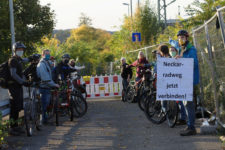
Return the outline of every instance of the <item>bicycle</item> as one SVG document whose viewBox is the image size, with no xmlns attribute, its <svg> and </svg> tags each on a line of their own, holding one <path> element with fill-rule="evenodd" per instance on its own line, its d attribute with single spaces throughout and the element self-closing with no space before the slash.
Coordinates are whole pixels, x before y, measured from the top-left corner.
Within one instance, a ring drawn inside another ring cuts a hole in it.
<svg viewBox="0 0 225 150">
<path fill-rule="evenodd" d="M 135 86 L 135 81 L 133 81 L 129 82 L 129 86 L 128 84 L 125 94 L 124 98 L 125 96 L 124 100 L 128 102 L 128 103 L 132 103 L 134 100 L 135 95 L 136 91 Z"/>
<path fill-rule="evenodd" d="M 39 83 L 33 83 L 32 85 L 28 87 L 29 98 L 28 101 L 25 102 L 24 109 L 24 119 L 25 125 L 27 136 L 31 136 L 33 135 L 33 131 L 35 127 L 39 132 L 41 129 L 41 105 L 40 98 L 39 87 Z"/>
<path fill-rule="evenodd" d="M 150 91 L 150 85 L 152 81 L 151 80 L 152 73 L 150 69 L 147 69 L 142 71 L 143 76 L 139 87 L 139 94 L 140 96 L 138 100 L 138 105 L 141 110 L 144 111 L 145 107 L 145 98 Z"/>
<path fill-rule="evenodd" d="M 83 96 L 82 93 L 80 86 L 77 84 L 77 80 L 81 79 L 80 78 L 80 75 L 76 73 L 72 73 L 74 74 L 71 74 L 69 81 L 70 81 L 71 95 L 71 101 L 73 110 L 73 114 L 74 116 L 79 118 L 80 117 L 84 116 L 86 114 L 88 107 L 86 100 L 86 97 Z M 85 95 L 87 95 L 86 90 L 87 89 L 83 88 L 83 93 L 85 93 Z"/>
<path fill-rule="evenodd" d="M 59 126 L 59 113 L 58 104 L 59 106 L 58 102 L 59 96 L 58 88 L 52 88 L 51 91 L 51 97 L 50 102 L 47 108 L 47 113 L 46 111 L 48 118 L 49 119 L 53 119 L 51 118 L 55 117 L 55 120 L 56 126 Z"/>
<path fill-rule="evenodd" d="M 149 120 L 153 123 L 156 124 L 160 124 L 166 120 L 167 120 L 167 123 L 171 128 L 174 127 L 178 119 L 179 110 L 178 101 L 157 101 L 156 98 L 156 76 L 155 74 L 151 80 L 152 81 L 150 85 L 150 91 L 145 98 L 145 109 L 144 111 L 147 118 Z"/>
<path fill-rule="evenodd" d="M 73 105 L 71 99 L 71 92 L 72 92 L 70 87 L 70 83 L 71 84 L 69 80 L 65 81 L 63 81 L 60 83 L 60 87 L 61 87 L 59 91 L 59 101 L 58 108 L 60 113 L 61 111 L 61 114 L 68 114 L 70 117 L 70 121 L 73 121 L 74 115 Z"/>
</svg>

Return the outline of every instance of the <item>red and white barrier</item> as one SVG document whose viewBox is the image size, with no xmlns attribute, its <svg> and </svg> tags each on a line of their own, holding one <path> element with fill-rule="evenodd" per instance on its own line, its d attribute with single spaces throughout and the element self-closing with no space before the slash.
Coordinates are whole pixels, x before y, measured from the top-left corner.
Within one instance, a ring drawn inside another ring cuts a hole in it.
<svg viewBox="0 0 225 150">
<path fill-rule="evenodd" d="M 121 96 L 122 92 L 122 79 L 120 75 L 112 75 L 108 76 L 100 76 L 90 77 L 90 78 L 85 80 L 86 86 L 87 96 L 90 98 L 107 97 L 117 96 Z M 82 77 L 80 83 L 84 82 L 83 78 Z"/>
</svg>

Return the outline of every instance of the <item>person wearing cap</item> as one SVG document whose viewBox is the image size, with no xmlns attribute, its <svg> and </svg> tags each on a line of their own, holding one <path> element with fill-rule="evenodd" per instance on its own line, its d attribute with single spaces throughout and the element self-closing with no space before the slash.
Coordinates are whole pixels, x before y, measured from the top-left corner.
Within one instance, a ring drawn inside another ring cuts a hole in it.
<svg viewBox="0 0 225 150">
<path fill-rule="evenodd" d="M 59 88 L 59 85 L 55 83 L 52 79 L 52 72 L 51 67 L 49 62 L 50 58 L 50 50 L 46 49 L 42 51 L 42 58 L 39 62 L 37 66 L 36 72 L 37 70 L 37 75 L 40 79 L 41 82 L 39 91 L 40 91 L 41 96 L 42 112 L 42 122 L 43 124 L 47 124 L 48 120 L 48 117 L 46 113 L 47 112 L 47 108 L 50 102 L 51 94 L 51 88 Z"/>
<path fill-rule="evenodd" d="M 122 99 L 123 103 L 125 100 L 125 96 L 126 90 L 128 86 L 129 82 L 132 77 L 132 70 L 126 62 L 126 60 L 123 56 L 121 59 L 121 72 L 122 82 L 123 88 L 122 95 Z"/>
<path fill-rule="evenodd" d="M 186 105 L 187 115 L 188 115 L 187 120 L 187 127 L 183 130 L 180 133 L 181 136 L 185 136 L 194 135 L 196 134 L 195 123 L 195 106 L 197 85 L 199 84 L 199 68 L 198 61 L 197 52 L 196 48 L 188 41 L 189 36 L 188 32 L 185 30 L 180 30 L 177 34 L 178 41 L 170 40 L 169 43 L 177 49 L 179 50 L 179 55 L 178 55 L 174 58 L 192 58 L 194 59 L 194 63 L 193 86 L 193 101 L 188 101 Z"/>
<path fill-rule="evenodd" d="M 24 79 L 23 78 L 23 74 L 22 69 L 23 71 L 22 63 L 28 61 L 27 59 L 23 59 L 22 57 L 24 53 L 24 51 L 26 47 L 23 43 L 19 42 L 17 42 L 13 44 L 13 55 L 8 61 L 8 65 L 10 73 L 10 77 L 12 81 L 8 86 L 8 90 L 10 98 L 10 120 L 14 120 L 11 122 L 10 123 L 10 134 L 13 135 L 17 136 L 21 134 L 26 132 L 20 127 L 18 125 L 19 112 L 23 109 L 23 85 L 28 86 L 31 84 Z"/>
<path fill-rule="evenodd" d="M 77 71 L 76 69 L 69 66 L 70 55 L 68 54 L 64 54 L 62 57 L 62 61 L 58 64 L 57 65 L 53 70 L 54 74 L 54 81 L 57 82 L 59 81 L 59 76 L 62 81 L 63 81 L 67 79 L 69 77 L 70 73 Z"/>
</svg>

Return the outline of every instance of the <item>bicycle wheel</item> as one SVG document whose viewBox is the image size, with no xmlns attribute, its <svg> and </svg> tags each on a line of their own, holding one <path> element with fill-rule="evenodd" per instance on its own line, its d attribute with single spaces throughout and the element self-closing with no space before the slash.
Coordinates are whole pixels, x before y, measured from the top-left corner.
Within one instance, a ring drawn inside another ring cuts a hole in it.
<svg viewBox="0 0 225 150">
<path fill-rule="evenodd" d="M 41 109 L 41 105 L 39 99 L 36 103 L 36 117 L 35 115 L 36 120 L 35 118 L 36 121 L 35 122 L 36 128 L 39 132 L 41 129 L 41 113 L 42 115 Z"/>
<path fill-rule="evenodd" d="M 73 102 L 74 110 L 74 115 L 78 117 L 81 117 L 85 115 L 87 111 L 88 105 L 87 107 L 87 103 L 86 101 L 81 94 L 77 93 L 72 93 L 76 95 L 71 95 L 74 96 Z"/>
<path fill-rule="evenodd" d="M 139 108 L 143 111 L 145 110 L 145 102 L 147 95 L 148 91 L 145 91 L 144 87 L 142 85 L 142 88 L 140 90 L 140 96 L 138 100 L 138 104 Z"/>
<path fill-rule="evenodd" d="M 144 110 L 146 116 L 148 120 L 155 124 L 159 124 L 165 121 L 166 119 L 166 113 L 162 111 L 161 101 L 156 101 L 156 94 L 149 94 L 146 98 L 146 102 L 145 109 L 146 107 L 145 112 Z"/>
<path fill-rule="evenodd" d="M 34 124 L 32 114 L 33 116 L 32 105 L 30 101 L 28 102 L 26 102 L 24 108 L 24 119 L 25 125 L 27 136 L 32 136 L 33 134 Z"/>
<path fill-rule="evenodd" d="M 132 103 L 134 100 L 135 94 L 136 90 L 135 92 L 135 87 L 131 85 L 129 85 L 126 90 L 125 98 L 128 103 Z"/>
<path fill-rule="evenodd" d="M 171 129 L 172 128 L 175 126 L 175 125 L 177 121 L 178 117 L 179 106 L 178 105 L 176 101 L 168 101 L 167 104 L 167 112 L 166 117 L 167 123 Z"/>
<path fill-rule="evenodd" d="M 71 96 L 70 101 L 69 109 L 70 113 L 70 120 L 73 121 L 74 117 L 74 108 L 73 110 L 74 106 L 74 103 L 73 96 Z"/>
<path fill-rule="evenodd" d="M 59 114 L 58 103 L 58 99 L 57 96 L 54 100 L 54 108 L 53 106 L 55 116 L 56 118 L 56 126 L 59 126 Z"/>
<path fill-rule="evenodd" d="M 140 97 L 139 101 L 138 99 L 138 104 L 139 108 L 143 111 L 145 110 L 145 102 L 146 98 L 145 98 L 147 95 L 147 93 L 143 93 Z"/>
</svg>

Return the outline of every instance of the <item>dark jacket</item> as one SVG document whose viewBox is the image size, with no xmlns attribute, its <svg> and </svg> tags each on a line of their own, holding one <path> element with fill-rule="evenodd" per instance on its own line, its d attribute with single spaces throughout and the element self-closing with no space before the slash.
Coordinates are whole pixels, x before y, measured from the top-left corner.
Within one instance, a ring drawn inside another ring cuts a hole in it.
<svg viewBox="0 0 225 150">
<path fill-rule="evenodd" d="M 69 78 L 70 73 L 74 72 L 77 70 L 71 67 L 67 64 L 66 64 L 61 61 L 53 70 L 53 75 L 54 73 L 53 77 L 54 81 L 56 81 L 57 83 L 59 75 L 61 76 L 61 80 L 66 80 L 67 78 L 68 76 Z"/>
<path fill-rule="evenodd" d="M 40 79 L 37 75 L 37 64 L 30 64 L 24 71 L 23 73 L 27 80 L 28 78 L 29 80 L 29 76 L 31 76 L 31 80 L 35 82 L 41 81 L 40 80 Z"/>
<path fill-rule="evenodd" d="M 122 64 L 121 72 L 121 76 L 123 79 L 127 79 L 128 77 L 129 74 L 130 76 L 130 80 L 132 77 L 132 71 L 131 67 L 126 67 L 129 66 L 127 63 L 123 63 L 125 64 Z"/>
<path fill-rule="evenodd" d="M 14 56 L 10 58 L 8 62 L 10 73 L 11 77 L 10 77 L 13 82 L 13 84 L 22 85 L 24 81 L 23 76 L 22 68 L 22 64 L 23 60 L 20 57 Z"/>
</svg>

